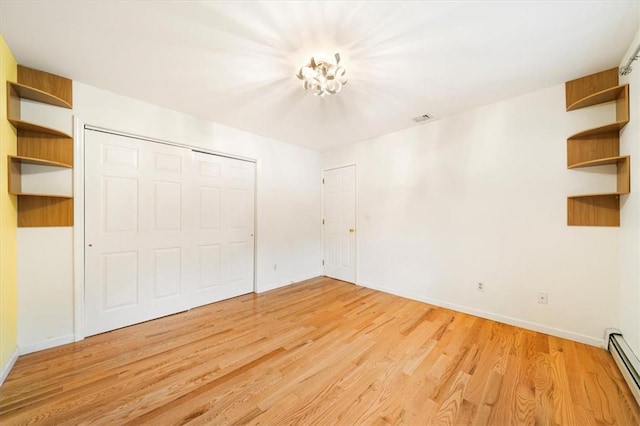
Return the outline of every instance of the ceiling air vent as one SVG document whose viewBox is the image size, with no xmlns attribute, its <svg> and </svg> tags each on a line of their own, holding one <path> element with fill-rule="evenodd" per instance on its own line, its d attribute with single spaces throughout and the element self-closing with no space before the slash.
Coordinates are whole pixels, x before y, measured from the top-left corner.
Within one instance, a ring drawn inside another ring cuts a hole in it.
<svg viewBox="0 0 640 426">
<path fill-rule="evenodd" d="M 433 119 L 433 116 L 429 114 L 424 114 L 417 117 L 413 118 L 413 122 L 414 121 L 417 123 L 423 123 L 432 119 Z"/>
</svg>

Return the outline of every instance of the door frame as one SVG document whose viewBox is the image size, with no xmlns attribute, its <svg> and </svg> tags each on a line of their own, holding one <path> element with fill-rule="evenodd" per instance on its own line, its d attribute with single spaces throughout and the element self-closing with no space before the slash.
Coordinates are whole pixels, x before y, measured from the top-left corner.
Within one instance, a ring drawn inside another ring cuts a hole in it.
<svg viewBox="0 0 640 426">
<path fill-rule="evenodd" d="M 322 190 L 321 191 L 321 210 L 320 215 L 322 233 L 321 234 L 322 262 L 324 262 L 325 245 L 325 229 L 323 221 L 324 220 L 325 196 L 324 176 L 326 172 L 349 167 L 354 167 L 355 177 L 355 198 L 354 202 L 355 226 L 356 228 L 354 248 L 355 252 L 355 270 L 354 285 L 359 285 L 358 276 L 359 278 L 358 245 L 359 245 L 358 240 L 358 217 L 357 213 L 358 209 L 358 199 L 359 195 L 358 186 L 358 173 L 357 164 L 355 162 L 327 168 L 322 170 L 321 183 Z M 322 264 L 323 276 L 324 276 L 324 263 Z"/>
<path fill-rule="evenodd" d="M 258 225 L 258 181 L 257 177 L 260 169 L 260 161 L 257 159 L 224 153 L 205 148 L 158 139 L 86 124 L 78 118 L 74 116 L 73 127 L 74 161 L 73 174 L 74 215 L 73 238 L 74 318 L 74 341 L 79 341 L 85 339 L 85 305 L 85 199 L 84 195 L 85 187 L 85 131 L 90 130 L 157 143 L 184 148 L 194 151 L 254 163 L 255 167 L 254 176 L 254 198 L 253 202 L 254 214 L 254 221 L 253 292 L 257 293 Z"/>
</svg>

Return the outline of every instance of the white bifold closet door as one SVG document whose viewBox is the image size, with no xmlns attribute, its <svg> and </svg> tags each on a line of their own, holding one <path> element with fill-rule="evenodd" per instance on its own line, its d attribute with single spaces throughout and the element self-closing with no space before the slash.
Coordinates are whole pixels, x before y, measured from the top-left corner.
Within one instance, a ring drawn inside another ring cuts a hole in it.
<svg viewBox="0 0 640 426">
<path fill-rule="evenodd" d="M 85 130 L 85 335 L 91 335 L 156 318 L 253 291 L 254 224 L 254 163 L 196 152 L 190 149 L 91 130 Z"/>
</svg>

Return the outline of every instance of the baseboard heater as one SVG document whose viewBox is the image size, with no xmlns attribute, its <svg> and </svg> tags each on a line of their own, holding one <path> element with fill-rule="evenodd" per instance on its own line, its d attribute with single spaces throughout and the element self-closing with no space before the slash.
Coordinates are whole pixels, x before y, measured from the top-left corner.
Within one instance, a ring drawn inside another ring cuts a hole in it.
<svg viewBox="0 0 640 426">
<path fill-rule="evenodd" d="M 620 330 L 616 329 L 606 329 L 605 341 L 608 349 L 622 374 L 637 402 L 640 406 L 640 362 L 634 353 L 624 339 Z"/>
</svg>

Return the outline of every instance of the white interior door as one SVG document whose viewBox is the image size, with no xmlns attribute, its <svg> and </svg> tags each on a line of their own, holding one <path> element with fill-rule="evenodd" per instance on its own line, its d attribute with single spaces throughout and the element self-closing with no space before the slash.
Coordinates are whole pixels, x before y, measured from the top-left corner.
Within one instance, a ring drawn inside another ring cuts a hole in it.
<svg viewBox="0 0 640 426">
<path fill-rule="evenodd" d="M 355 205 L 356 189 L 355 185 L 356 179 L 355 166 L 349 166 L 325 171 L 323 179 L 323 213 L 324 275 L 345 281 L 355 283 L 356 273 L 356 253 L 355 246 L 356 236 L 355 220 L 356 216 Z"/>
<path fill-rule="evenodd" d="M 248 293 L 253 292 L 254 258 L 254 188 L 255 164 L 253 163 L 204 153 L 194 152 L 196 196 L 196 217 L 194 238 L 197 254 L 197 271 L 194 290 L 192 294 L 192 306 L 202 305 Z"/>
<path fill-rule="evenodd" d="M 189 149 L 90 130 L 85 131 L 85 307 L 86 335 L 91 335 L 171 314 L 201 305 L 252 292 L 254 269 L 254 163 L 207 154 L 193 152 Z"/>
</svg>

